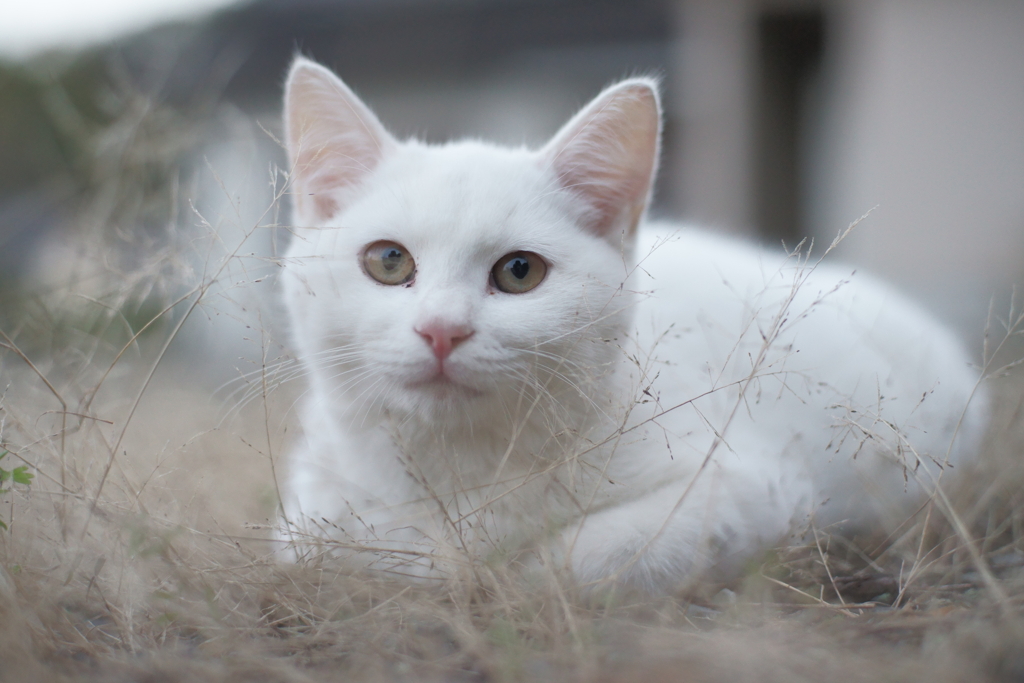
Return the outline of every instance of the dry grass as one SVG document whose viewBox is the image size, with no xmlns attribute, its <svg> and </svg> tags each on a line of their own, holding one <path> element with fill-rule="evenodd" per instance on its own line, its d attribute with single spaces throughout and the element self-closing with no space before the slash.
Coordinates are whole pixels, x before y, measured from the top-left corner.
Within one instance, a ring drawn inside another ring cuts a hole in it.
<svg viewBox="0 0 1024 683">
<path fill-rule="evenodd" d="M 273 260 L 243 256 L 274 221 L 274 210 L 247 222 L 241 209 L 215 225 L 190 208 L 175 182 L 141 184 L 137 174 L 101 172 L 110 154 L 161 174 L 165 137 L 127 136 L 110 129 L 97 149 L 99 188 L 83 211 L 78 240 L 88 270 L 51 284 L 44 296 L 20 296 L 20 315 L 6 315 L 0 340 L 0 445 L 11 452 L 0 466 L 30 465 L 36 477 L 29 488 L 18 484 L 0 498 L 0 517 L 11 527 L 0 535 L 0 679 L 14 681 L 465 681 L 961 681 L 1016 681 L 1024 676 L 1024 383 L 1012 375 L 994 378 L 993 429 L 975 465 L 959 475 L 951 498 L 962 524 L 952 524 L 942 505 L 928 506 L 894 533 L 850 538 L 816 529 L 809 543 L 770 552 L 751 564 L 741 581 L 655 600 L 629 595 L 606 596 L 600 603 L 581 595 L 561 576 L 523 576 L 510 567 L 482 562 L 444 584 L 411 584 L 353 571 L 329 562 L 300 566 L 278 562 L 270 539 L 296 387 L 265 391 L 274 381 L 274 333 L 241 310 Z M 252 375 L 240 395 L 211 397 L 192 324 L 221 316 L 250 325 Z M 155 206 L 171 207 L 164 229 L 134 230 Z M 136 112 L 130 101 L 121 122 L 138 132 L 151 113 Z M 283 180 L 271 172 L 274 193 L 282 193 Z"/>
<path fill-rule="evenodd" d="M 71 429 L 65 442 L 65 482 L 59 484 L 60 436 L 14 448 L 27 425 L 12 418 L 16 381 L 5 398 L 5 445 L 39 469 L 35 483 L 8 496 L 2 512 L 12 528 L 0 538 L 0 651 L 3 680 L 247 681 L 526 680 L 630 681 L 1018 680 L 1024 669 L 1024 639 L 1019 618 L 1024 591 L 1022 467 L 984 458 L 957 500 L 1006 599 L 995 599 L 947 523 L 934 519 L 918 558 L 923 522 L 913 523 L 899 539 L 844 538 L 819 532 L 818 543 L 766 553 L 732 588 L 650 601 L 625 594 L 603 604 L 589 602 L 555 577 L 529 580 L 501 567 L 481 565 L 476 573 L 439 585 L 414 585 L 331 566 L 297 566 L 276 562 L 260 528 L 274 515 L 267 450 L 258 448 L 262 411 L 259 407 L 221 427 L 194 391 L 165 379 L 150 387 L 157 400 L 144 402 L 135 415 L 138 432 L 123 442 L 124 459 L 113 469 L 91 519 L 89 510 L 107 453 L 94 442 L 98 428 Z M 1004 427 L 985 453 L 990 458 L 1011 453 L 1021 438 Z M 1022 402 L 1008 381 L 1001 420 L 1010 420 Z M 17 379 L 31 385 L 29 372 Z"/>
</svg>

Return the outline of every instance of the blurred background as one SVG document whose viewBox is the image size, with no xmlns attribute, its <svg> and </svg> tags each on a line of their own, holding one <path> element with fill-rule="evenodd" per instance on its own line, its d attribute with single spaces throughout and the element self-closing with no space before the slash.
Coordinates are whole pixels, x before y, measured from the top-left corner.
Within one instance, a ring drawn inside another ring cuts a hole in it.
<svg viewBox="0 0 1024 683">
<path fill-rule="evenodd" d="M 653 213 L 774 244 L 812 237 L 821 245 L 869 210 L 872 214 L 841 247 L 841 258 L 898 284 L 979 346 L 991 298 L 1003 314 L 1014 283 L 1024 282 L 1024 3 L 1019 0 L 216 0 L 123 3 L 113 0 L 77 6 L 39 0 L 29 7 L 0 9 L 0 284 L 8 310 L 49 291 L 73 291 L 81 306 L 114 311 L 132 330 L 175 291 L 159 273 L 208 275 L 210 246 L 241 234 L 254 270 L 245 270 L 251 284 L 286 240 L 273 166 L 285 163 L 279 143 L 281 86 L 291 56 L 299 51 L 333 68 L 370 104 L 393 133 L 435 141 L 468 136 L 536 146 L 609 81 L 637 73 L 659 75 L 665 91 L 665 149 Z M 195 329 L 188 341 L 232 349 L 224 334 Z M 262 284 L 233 299 L 272 301 L 274 285 Z M 228 314 L 242 330 L 252 319 Z"/>
</svg>

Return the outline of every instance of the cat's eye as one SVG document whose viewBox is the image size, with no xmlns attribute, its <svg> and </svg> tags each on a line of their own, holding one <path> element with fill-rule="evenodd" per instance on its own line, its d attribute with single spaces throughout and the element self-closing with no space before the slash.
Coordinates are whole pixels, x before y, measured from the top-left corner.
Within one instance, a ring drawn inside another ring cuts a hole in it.
<svg viewBox="0 0 1024 683">
<path fill-rule="evenodd" d="M 533 289 L 544 279 L 547 271 L 547 263 L 538 255 L 531 252 L 520 251 L 508 254 L 499 259 L 492 269 L 492 275 L 495 286 L 501 291 L 514 294 L 523 293 Z"/>
<path fill-rule="evenodd" d="M 372 243 L 365 248 L 362 255 L 362 265 L 364 270 L 371 278 L 385 285 L 398 285 L 405 284 L 411 281 L 415 274 L 415 264 L 413 258 L 403 246 L 395 242 L 383 240 Z"/>
</svg>

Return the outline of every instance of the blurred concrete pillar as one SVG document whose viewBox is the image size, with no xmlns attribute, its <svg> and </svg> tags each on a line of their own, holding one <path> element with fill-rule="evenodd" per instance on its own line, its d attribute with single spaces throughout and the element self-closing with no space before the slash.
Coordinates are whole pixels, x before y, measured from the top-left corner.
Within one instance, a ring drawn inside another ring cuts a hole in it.
<svg viewBox="0 0 1024 683">
<path fill-rule="evenodd" d="M 990 295 L 1007 295 L 1012 283 L 1024 280 L 1024 2 L 1017 0 L 860 0 L 841 4 L 835 18 L 827 116 L 820 134 L 811 211 L 817 234 L 825 239 L 874 206 L 878 208 L 841 247 L 840 256 L 894 281 L 978 338 Z"/>
<path fill-rule="evenodd" d="M 678 82 L 673 84 L 674 100 L 671 104 L 677 118 L 671 123 L 676 134 L 672 140 L 674 167 L 664 169 L 673 177 L 664 186 L 672 192 L 669 202 L 685 219 L 729 232 L 753 233 L 753 83 L 755 75 L 755 33 L 753 0 L 679 0 L 676 13 L 678 32 Z"/>
</svg>

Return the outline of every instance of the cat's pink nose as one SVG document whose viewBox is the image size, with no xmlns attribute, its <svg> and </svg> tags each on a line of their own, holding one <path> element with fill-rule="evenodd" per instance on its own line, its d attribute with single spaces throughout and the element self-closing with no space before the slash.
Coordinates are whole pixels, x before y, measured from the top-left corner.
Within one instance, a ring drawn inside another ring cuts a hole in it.
<svg viewBox="0 0 1024 683">
<path fill-rule="evenodd" d="M 439 322 L 432 322 L 415 328 L 416 332 L 429 344 L 438 360 L 442 361 L 450 355 L 456 346 L 468 339 L 474 334 L 474 330 L 468 326 Z"/>
</svg>

